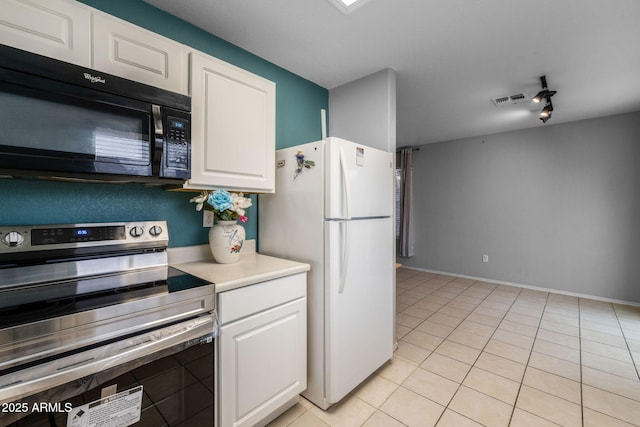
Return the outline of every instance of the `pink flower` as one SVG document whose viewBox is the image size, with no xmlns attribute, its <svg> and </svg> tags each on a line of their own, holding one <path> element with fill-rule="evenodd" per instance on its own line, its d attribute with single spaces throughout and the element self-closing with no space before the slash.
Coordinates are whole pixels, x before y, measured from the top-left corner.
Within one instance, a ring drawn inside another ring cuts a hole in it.
<svg viewBox="0 0 640 427">
<path fill-rule="evenodd" d="M 238 217 L 241 222 L 244 223 L 248 220 L 248 217 L 243 215 L 241 215 Z"/>
</svg>

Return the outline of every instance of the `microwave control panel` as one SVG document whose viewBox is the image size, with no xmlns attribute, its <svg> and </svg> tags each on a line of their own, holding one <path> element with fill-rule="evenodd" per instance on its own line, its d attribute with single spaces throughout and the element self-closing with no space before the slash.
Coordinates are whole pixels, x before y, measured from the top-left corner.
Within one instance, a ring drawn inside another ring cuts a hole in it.
<svg viewBox="0 0 640 427">
<path fill-rule="evenodd" d="M 167 124 L 168 132 L 166 133 L 165 148 L 166 155 L 165 160 L 165 173 L 169 170 L 174 171 L 179 175 L 181 175 L 179 171 L 184 171 L 188 173 L 190 170 L 190 140 L 189 136 L 190 128 L 190 124 L 188 120 L 169 116 L 167 119 Z M 185 179 L 191 176 L 186 176 Z"/>
</svg>

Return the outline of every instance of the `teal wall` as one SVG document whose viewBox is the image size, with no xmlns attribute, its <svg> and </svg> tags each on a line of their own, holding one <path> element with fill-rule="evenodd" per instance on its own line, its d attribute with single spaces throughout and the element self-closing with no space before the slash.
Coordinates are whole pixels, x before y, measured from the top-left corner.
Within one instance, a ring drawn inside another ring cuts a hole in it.
<svg viewBox="0 0 640 427">
<path fill-rule="evenodd" d="M 0 179 L 0 225 L 70 223 L 131 220 L 168 220 L 170 235 L 170 247 L 207 243 L 207 230 L 201 226 L 202 216 L 189 201 L 195 193 L 169 192 L 158 188 L 135 184 L 127 185 L 70 183 L 21 179 Z M 141 0 L 81 0 L 83 3 L 211 55 L 276 82 L 276 148 L 283 148 L 321 139 L 320 109 L 328 109 L 328 91 L 321 87 L 183 21 L 145 3 Z M 257 198 L 253 195 L 254 205 L 248 211 L 249 221 L 245 224 L 248 238 L 257 238 Z"/>
</svg>

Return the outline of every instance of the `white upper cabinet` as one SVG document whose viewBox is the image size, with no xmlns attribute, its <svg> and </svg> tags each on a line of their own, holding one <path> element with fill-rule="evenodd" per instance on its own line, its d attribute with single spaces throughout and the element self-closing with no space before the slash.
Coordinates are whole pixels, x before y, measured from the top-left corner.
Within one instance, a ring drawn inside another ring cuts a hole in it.
<svg viewBox="0 0 640 427">
<path fill-rule="evenodd" d="M 171 91 L 184 94 L 188 94 L 187 63 L 187 57 L 183 45 L 147 30 L 111 16 L 98 12 L 93 13 L 93 68 L 101 71 Z"/>
<path fill-rule="evenodd" d="M 190 189 L 204 189 L 223 188 L 237 191 L 270 193 L 275 191 L 275 83 L 215 58 L 198 52 L 191 52 L 192 142 L 192 177 L 184 186 Z"/>
<path fill-rule="evenodd" d="M 78 3 L 65 0 L 2 0 L 0 18 L 0 42 L 3 44 L 67 62 L 87 67 L 91 67 L 91 9 Z"/>
</svg>

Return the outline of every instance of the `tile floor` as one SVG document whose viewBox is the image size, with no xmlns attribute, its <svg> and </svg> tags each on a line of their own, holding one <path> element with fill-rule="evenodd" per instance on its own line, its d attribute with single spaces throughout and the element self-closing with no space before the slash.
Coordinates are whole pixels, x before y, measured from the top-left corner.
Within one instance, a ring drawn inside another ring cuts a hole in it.
<svg viewBox="0 0 640 427">
<path fill-rule="evenodd" d="M 396 330 L 398 348 L 392 359 L 344 400 L 325 412 L 303 399 L 269 426 L 345 426 L 349 427 L 448 426 L 576 426 L 595 427 L 640 426 L 640 308 L 423 272 L 402 268 L 397 271 L 397 315 Z"/>
</svg>

